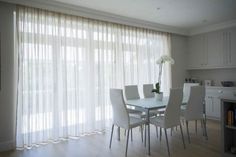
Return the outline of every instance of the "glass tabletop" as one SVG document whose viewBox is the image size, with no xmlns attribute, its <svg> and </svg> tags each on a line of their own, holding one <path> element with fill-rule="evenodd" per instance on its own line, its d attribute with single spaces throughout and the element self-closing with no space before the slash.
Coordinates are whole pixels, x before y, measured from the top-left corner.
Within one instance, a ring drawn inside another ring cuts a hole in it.
<svg viewBox="0 0 236 157">
<path fill-rule="evenodd" d="M 165 108 L 168 103 L 169 97 L 163 97 L 163 99 L 164 100 L 160 101 L 155 98 L 144 98 L 140 99 L 128 100 L 127 99 L 126 104 L 132 106 L 139 107 L 147 109 L 154 109 Z M 187 103 L 187 102 L 186 98 L 183 98 L 183 103 L 182 103 L 183 105 Z"/>
</svg>

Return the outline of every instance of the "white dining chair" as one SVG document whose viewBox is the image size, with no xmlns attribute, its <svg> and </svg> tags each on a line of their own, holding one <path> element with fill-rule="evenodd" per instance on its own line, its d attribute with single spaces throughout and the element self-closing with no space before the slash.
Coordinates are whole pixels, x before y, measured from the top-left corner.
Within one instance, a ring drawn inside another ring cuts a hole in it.
<svg viewBox="0 0 236 157">
<path fill-rule="evenodd" d="M 112 106 L 113 112 L 113 121 L 111 133 L 109 148 L 111 148 L 113 134 L 114 126 L 116 126 L 120 128 L 123 128 L 128 131 L 127 136 L 126 143 L 126 147 L 125 156 L 127 156 L 128 145 L 129 137 L 129 133 L 131 129 L 136 127 L 141 126 L 147 122 L 141 118 L 137 118 L 129 116 L 123 97 L 123 93 L 122 89 L 110 89 L 110 98 Z"/>
<path fill-rule="evenodd" d="M 143 84 L 143 92 L 144 98 L 151 98 L 155 97 L 154 93 L 151 91 L 155 88 L 153 88 L 153 84 Z"/>
<path fill-rule="evenodd" d="M 183 95 L 184 99 L 188 101 L 190 95 L 191 89 L 191 87 L 195 86 L 199 86 L 201 84 L 197 83 L 184 83 L 183 88 Z M 186 107 L 186 105 L 181 106 L 182 109 L 185 109 Z M 197 126 L 197 121 L 195 121 L 195 126 Z M 197 134 L 197 129 L 195 129 L 196 131 Z M 184 122 L 183 120 L 183 124 L 184 126 Z"/>
<path fill-rule="evenodd" d="M 155 94 L 151 91 L 154 89 L 153 84 L 143 84 L 143 92 L 144 98 L 154 98 L 155 96 Z M 164 114 L 165 110 L 164 108 L 162 109 L 152 110 L 150 111 L 150 115 L 153 116 Z M 156 133 L 158 139 L 158 129 L 156 125 Z M 160 136 L 161 134 L 161 128 L 160 130 Z M 161 140 L 161 137 L 160 138 Z"/>
<path fill-rule="evenodd" d="M 124 87 L 125 99 L 127 100 L 140 99 L 140 96 L 138 90 L 138 86 L 136 85 L 127 85 Z M 128 108 L 128 113 L 133 116 L 144 117 L 144 116 L 143 112 L 136 110 L 133 108 Z"/>
<path fill-rule="evenodd" d="M 197 83 L 184 83 L 183 88 L 183 95 L 186 99 L 187 100 L 188 100 L 190 95 L 190 91 L 191 87 L 195 86 L 199 86 L 201 84 Z"/>
<path fill-rule="evenodd" d="M 168 155 L 170 156 L 169 146 L 167 134 L 167 129 L 172 128 L 178 126 L 180 126 L 181 135 L 184 148 L 185 150 L 185 143 L 182 128 L 180 120 L 180 107 L 182 103 L 183 94 L 183 90 L 181 89 L 171 89 L 170 91 L 170 95 L 168 103 L 165 111 L 164 116 L 158 116 L 150 119 L 150 124 L 152 124 L 159 127 L 164 129 L 166 140 L 167 147 L 168 151 Z"/>
<path fill-rule="evenodd" d="M 193 121 L 200 120 L 203 125 L 202 124 L 203 130 L 203 134 L 206 138 L 207 139 L 206 121 L 204 114 L 204 107 L 205 91 L 205 87 L 201 86 L 192 86 L 190 92 L 189 100 L 188 101 L 185 109 L 180 109 L 182 110 L 181 113 L 186 123 L 186 127 L 188 136 L 188 140 L 190 144 L 190 138 L 188 125 L 189 121 Z M 197 127 L 196 125 L 195 127 Z"/>
</svg>

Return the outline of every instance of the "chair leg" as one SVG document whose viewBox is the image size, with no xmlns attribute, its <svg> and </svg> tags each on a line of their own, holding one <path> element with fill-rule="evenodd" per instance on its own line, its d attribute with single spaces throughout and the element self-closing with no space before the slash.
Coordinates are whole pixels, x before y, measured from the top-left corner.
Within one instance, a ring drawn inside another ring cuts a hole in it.
<svg viewBox="0 0 236 157">
<path fill-rule="evenodd" d="M 205 136 L 206 140 L 208 140 L 208 138 L 206 126 L 206 116 L 203 121 L 204 121 L 203 124 L 204 124 Z"/>
<path fill-rule="evenodd" d="M 186 121 L 186 126 L 188 138 L 189 144 L 190 142 L 190 138 L 188 125 L 188 121 Z"/>
<path fill-rule="evenodd" d="M 141 131 L 140 129 L 141 133 L 141 139 L 143 144 L 143 126 L 141 124 L 140 128 L 141 126 Z"/>
<path fill-rule="evenodd" d="M 182 139 L 183 143 L 184 149 L 186 148 L 185 142 L 183 134 L 182 126 L 180 122 L 180 127 Z"/>
<path fill-rule="evenodd" d="M 197 120 L 195 120 L 195 132 L 197 135 Z"/>
<path fill-rule="evenodd" d="M 158 127 L 156 125 L 156 134 L 158 140 Z"/>
<path fill-rule="evenodd" d="M 204 121 L 205 120 L 201 119 L 201 123 L 202 135 L 205 136 L 205 130 L 204 125 Z"/>
<path fill-rule="evenodd" d="M 124 136 L 126 136 L 126 128 L 124 131 Z"/>
<path fill-rule="evenodd" d="M 168 140 L 167 133 L 166 129 L 164 129 L 165 133 L 166 141 L 168 152 L 168 156 L 170 156 L 169 145 Z"/>
<path fill-rule="evenodd" d="M 111 148 L 112 140 L 114 127 L 114 125 L 113 123 L 111 132 L 110 141 L 109 148 Z"/>
<path fill-rule="evenodd" d="M 128 145 L 129 139 L 129 135 L 130 129 L 128 129 L 127 135 L 126 146 L 125 157 L 127 157 Z"/>
<path fill-rule="evenodd" d="M 170 133 L 172 137 L 173 129 L 174 128 L 171 128 Z"/>
<path fill-rule="evenodd" d="M 144 134 L 145 134 L 144 137 L 144 145 L 146 148 L 146 125 L 145 123 Z"/>
<path fill-rule="evenodd" d="M 131 141 L 133 141 L 133 133 L 132 129 L 130 129 L 131 131 Z"/>
<path fill-rule="evenodd" d="M 120 127 L 118 127 L 117 130 L 117 135 L 118 137 L 117 138 L 119 142 L 120 140 Z"/>
<path fill-rule="evenodd" d="M 161 142 L 162 132 L 162 128 L 160 126 L 160 140 Z"/>
</svg>

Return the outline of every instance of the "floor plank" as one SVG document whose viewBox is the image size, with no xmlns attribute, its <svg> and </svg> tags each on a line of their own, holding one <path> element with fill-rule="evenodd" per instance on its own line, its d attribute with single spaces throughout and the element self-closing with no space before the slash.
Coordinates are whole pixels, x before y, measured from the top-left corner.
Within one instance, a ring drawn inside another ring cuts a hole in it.
<svg viewBox="0 0 236 157">
<path fill-rule="evenodd" d="M 82 137 L 76 140 L 69 140 L 65 141 L 55 144 L 49 144 L 28 150 L 16 150 L 4 152 L 0 152 L 0 157 L 120 157 L 124 156 L 125 148 L 125 137 L 122 129 L 121 132 L 121 139 L 119 142 L 117 139 L 116 131 L 114 131 L 114 136 L 111 150 L 108 146 L 109 144 L 110 133 L 109 129 L 106 133 L 93 135 Z M 180 130 L 174 131 L 172 137 L 169 130 L 168 134 L 170 149 L 171 157 L 206 157 L 220 157 L 220 126 L 219 122 L 215 121 L 208 120 L 207 128 L 209 139 L 205 140 L 202 134 L 201 128 L 199 124 L 198 130 L 198 134 L 195 134 L 194 122 L 190 123 L 190 128 L 191 144 L 188 143 L 187 138 L 186 129 L 184 125 L 183 127 L 186 145 L 186 149 L 183 148 Z M 141 136 L 138 128 L 133 131 L 133 141 L 129 143 L 128 153 L 128 157 L 143 157 L 147 156 L 146 149 L 141 140 Z M 161 142 L 156 137 L 155 127 L 151 126 L 151 156 L 166 157 L 168 156 L 164 132 L 163 133 Z"/>
</svg>

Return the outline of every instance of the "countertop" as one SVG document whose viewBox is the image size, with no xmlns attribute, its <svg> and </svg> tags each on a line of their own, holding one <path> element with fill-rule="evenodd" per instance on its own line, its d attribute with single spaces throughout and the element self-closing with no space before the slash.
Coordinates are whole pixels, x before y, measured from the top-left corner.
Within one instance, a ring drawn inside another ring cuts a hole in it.
<svg viewBox="0 0 236 157">
<path fill-rule="evenodd" d="M 236 90 L 236 86 L 230 87 L 216 86 L 205 86 L 205 88 L 212 89 L 223 89 Z"/>
<path fill-rule="evenodd" d="M 223 101 L 236 103 L 236 97 L 218 97 Z"/>
</svg>

